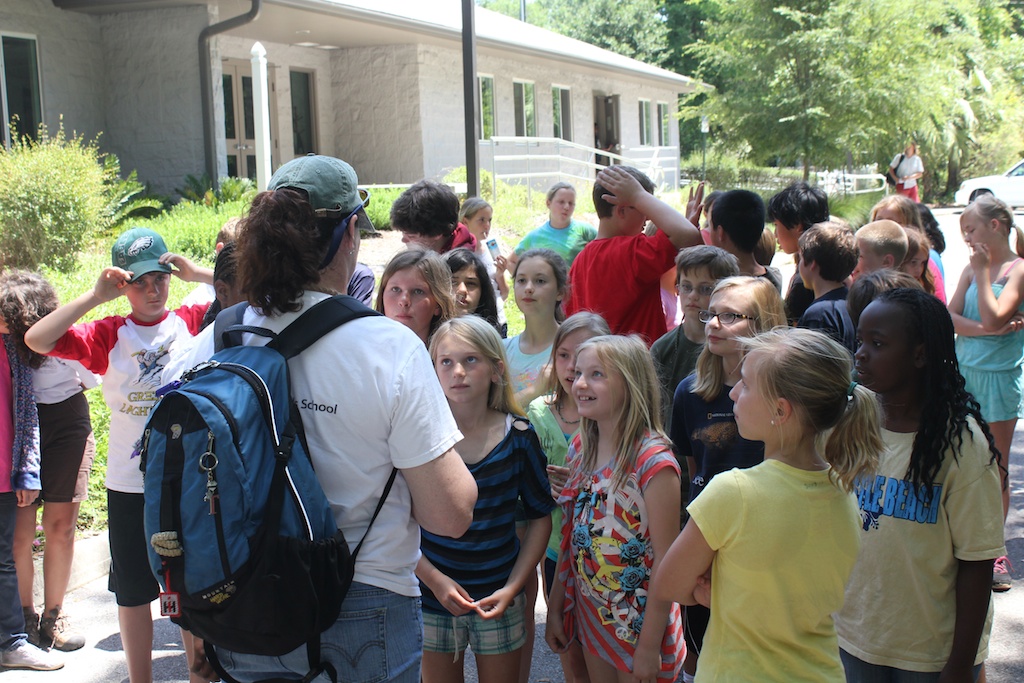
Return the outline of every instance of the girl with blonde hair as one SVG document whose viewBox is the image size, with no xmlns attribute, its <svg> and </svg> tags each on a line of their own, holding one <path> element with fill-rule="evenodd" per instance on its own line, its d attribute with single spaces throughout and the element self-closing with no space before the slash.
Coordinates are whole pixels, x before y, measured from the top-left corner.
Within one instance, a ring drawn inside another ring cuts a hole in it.
<svg viewBox="0 0 1024 683">
<path fill-rule="evenodd" d="M 956 352 L 968 392 L 974 395 L 981 407 L 981 414 L 988 423 L 998 451 L 1000 469 L 1003 473 L 1003 511 L 1005 520 L 1009 507 L 1008 466 L 1010 449 L 1017 420 L 1024 416 L 1024 389 L 1022 375 L 1024 360 L 1024 232 L 1015 224 L 1012 210 L 1007 204 L 991 195 L 982 195 L 966 208 L 960 218 L 961 232 L 970 252 L 969 267 L 964 269 L 955 293 L 948 305 L 957 335 Z M 1005 556 L 996 560 L 993 589 L 1003 591 L 1010 589 L 1009 561 Z M 1011 233 L 1015 233 L 1015 250 L 1010 247 Z"/>
<path fill-rule="evenodd" d="M 881 438 L 879 408 L 871 391 L 850 382 L 853 361 L 845 348 L 820 331 L 780 328 L 741 340 L 746 352 L 739 381 L 730 392 L 735 403 L 737 426 L 743 438 L 764 443 L 765 461 L 748 469 L 721 473 L 687 509 L 691 518 L 665 558 L 651 590 L 653 599 L 709 606 L 711 617 L 699 670 L 700 679 L 739 681 L 844 681 L 833 614 L 843 605 L 844 588 L 857 556 L 861 520 L 852 491 L 856 478 L 873 473 L 884 445 Z M 710 568 L 710 589 L 705 576 Z"/>
<path fill-rule="evenodd" d="M 523 418 L 513 396 L 501 338 L 493 327 L 476 316 L 463 316 L 442 324 L 432 338 L 429 351 L 439 380 L 462 436 L 458 451 L 477 482 L 479 492 L 471 526 L 465 534 L 455 539 L 423 531 L 421 543 L 422 556 L 415 570 L 421 582 L 424 624 L 423 683 L 463 681 L 464 653 L 467 645 L 473 650 L 481 682 L 513 683 L 518 680 L 522 649 L 526 641 L 526 620 L 534 617 L 526 608 L 525 586 L 530 575 L 534 577 L 551 529 L 550 512 L 554 507 L 545 470 L 546 460 L 533 427 Z M 518 502 L 528 525 L 521 543 L 515 531 Z"/>
<path fill-rule="evenodd" d="M 744 439 L 738 432 L 730 390 L 739 380 L 744 351 L 741 339 L 786 324 L 784 305 L 777 289 L 766 278 L 739 276 L 722 279 L 712 292 L 707 310 L 698 314 L 705 324 L 706 342 L 698 359 L 695 372 L 684 378 L 675 391 L 671 435 L 677 453 L 686 460 L 690 481 L 688 503 L 693 502 L 715 476 L 736 467 L 745 469 L 763 461 L 764 443 Z M 683 679 L 691 681 L 695 673 L 710 613 L 703 605 L 692 605 L 684 609 L 687 651 Z"/>
<path fill-rule="evenodd" d="M 547 471 L 554 498 L 560 495 L 569 472 L 566 460 L 569 443 L 577 433 L 581 418 L 572 390 L 574 380 L 577 349 L 587 339 L 612 334 L 606 322 L 598 313 L 582 311 L 567 318 L 559 327 L 554 340 L 549 366 L 552 370 L 548 380 L 547 395 L 534 399 L 529 406 L 527 415 L 537 432 L 548 461 Z M 557 507 L 552 514 L 552 531 L 543 563 L 545 595 L 550 595 L 555 579 L 557 563 L 561 540 L 562 512 Z M 588 680 L 582 651 L 575 642 L 567 652 L 559 654 L 566 683 L 582 683 Z"/>
<path fill-rule="evenodd" d="M 563 539 L 559 562 L 559 575 L 549 600 L 546 640 L 555 652 L 564 652 L 574 640 L 581 645 L 591 681 L 675 680 L 681 667 L 684 647 L 679 605 L 649 599 L 648 586 L 670 544 L 678 534 L 679 466 L 661 426 L 660 389 L 648 349 L 639 337 L 603 336 L 584 341 L 578 348 L 573 392 L 582 420 L 579 434 L 570 445 L 568 457 L 572 470 L 558 500 L 563 509 Z"/>
</svg>

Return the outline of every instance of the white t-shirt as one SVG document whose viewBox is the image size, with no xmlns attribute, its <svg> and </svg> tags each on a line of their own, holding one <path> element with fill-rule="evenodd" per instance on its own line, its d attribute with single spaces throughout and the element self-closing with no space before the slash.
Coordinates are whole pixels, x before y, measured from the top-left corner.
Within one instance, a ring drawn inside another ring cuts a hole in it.
<svg viewBox="0 0 1024 683">
<path fill-rule="evenodd" d="M 80 361 L 87 370 L 103 376 L 103 396 L 111 412 L 105 488 L 124 493 L 144 493 L 143 476 L 140 470 L 137 447 L 150 413 L 156 402 L 156 390 L 163 385 L 163 367 L 175 355 L 177 348 L 198 331 L 206 306 L 183 307 L 167 313 L 161 320 L 150 323 L 139 322 L 132 317 L 113 316 L 99 320 L 72 326 L 59 340 L 50 355 Z"/>
<path fill-rule="evenodd" d="M 908 156 L 901 154 L 896 154 L 890 164 L 890 168 L 896 168 L 895 174 L 898 178 L 914 174 L 915 173 L 924 173 L 923 163 L 921 159 L 918 155 Z M 917 179 L 912 179 L 904 181 L 903 186 L 907 188 L 917 187 Z M 903 156 L 902 162 L 899 158 Z"/>
<path fill-rule="evenodd" d="M 199 283 L 182 301 L 182 306 L 188 306 L 212 303 L 216 296 L 216 290 L 212 284 L 204 283 Z"/>
<path fill-rule="evenodd" d="M 335 514 L 336 521 L 353 550 L 366 533 L 367 526 L 393 466 L 402 469 L 414 468 L 438 458 L 462 439 L 422 341 L 406 327 L 382 316 L 356 319 L 329 333 L 290 362 L 292 396 L 299 406 L 314 468 Z M 355 570 L 355 580 L 407 596 L 419 596 L 419 587 L 414 571 L 420 555 L 419 526 L 412 517 L 411 493 L 403 477 L 399 475 L 359 554 Z M 243 322 L 279 332 L 300 315 L 301 311 L 268 318 L 249 308 Z M 302 297 L 302 310 L 328 297 L 320 292 L 305 292 Z M 260 344 L 267 340 L 250 334 L 245 343 Z"/>
<path fill-rule="evenodd" d="M 32 371 L 33 391 L 36 403 L 48 405 L 60 403 L 83 391 L 99 385 L 99 378 L 84 368 L 79 362 L 51 357 L 45 360 L 39 368 Z"/>
</svg>

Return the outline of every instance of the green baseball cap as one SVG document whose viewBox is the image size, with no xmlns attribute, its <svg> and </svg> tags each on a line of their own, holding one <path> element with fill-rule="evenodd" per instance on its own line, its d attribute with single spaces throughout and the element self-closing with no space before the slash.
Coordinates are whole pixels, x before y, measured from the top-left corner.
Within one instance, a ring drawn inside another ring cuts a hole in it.
<svg viewBox="0 0 1024 683">
<path fill-rule="evenodd" d="M 311 205 L 318 216 L 327 216 L 329 212 L 345 215 L 362 203 L 357 186 L 358 181 L 355 171 L 348 163 L 334 157 L 312 154 L 292 160 L 281 166 L 273 175 L 268 184 L 268 190 L 274 190 L 280 188 L 295 188 L 305 190 Z"/>
<path fill-rule="evenodd" d="M 158 259 L 168 251 L 163 238 L 156 232 L 147 228 L 135 227 L 121 234 L 116 240 L 112 248 L 112 265 L 132 272 L 131 282 L 148 273 L 157 271 L 167 273 L 172 273 L 171 265 L 159 263 Z"/>
</svg>

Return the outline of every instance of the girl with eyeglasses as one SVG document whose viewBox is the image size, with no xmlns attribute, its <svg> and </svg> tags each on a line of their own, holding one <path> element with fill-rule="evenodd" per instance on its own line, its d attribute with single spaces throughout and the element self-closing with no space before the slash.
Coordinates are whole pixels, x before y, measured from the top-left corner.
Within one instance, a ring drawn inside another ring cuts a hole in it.
<svg viewBox="0 0 1024 683">
<path fill-rule="evenodd" d="M 747 468 L 762 462 L 764 455 L 764 443 L 743 438 L 738 431 L 730 390 L 739 380 L 744 351 L 740 340 L 787 323 L 783 302 L 775 286 L 765 278 L 741 276 L 722 279 L 712 292 L 708 309 L 699 312 L 699 320 L 705 324 L 706 342 L 697 361 L 696 370 L 680 383 L 674 395 L 671 434 L 678 455 L 685 456 L 690 475 L 689 502 L 694 501 L 714 476 L 735 468 Z M 692 682 L 710 613 L 703 605 L 685 607 L 684 619 L 687 653 L 684 663 L 684 680 Z"/>
</svg>

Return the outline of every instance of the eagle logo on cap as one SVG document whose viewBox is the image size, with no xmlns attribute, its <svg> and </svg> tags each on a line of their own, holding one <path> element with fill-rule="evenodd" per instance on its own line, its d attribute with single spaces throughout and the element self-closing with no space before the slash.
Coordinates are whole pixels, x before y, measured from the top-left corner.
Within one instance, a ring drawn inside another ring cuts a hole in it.
<svg viewBox="0 0 1024 683">
<path fill-rule="evenodd" d="M 137 239 L 130 245 L 126 252 L 129 257 L 133 257 L 144 251 L 152 246 L 154 241 L 152 236 L 145 236 Z"/>
</svg>

